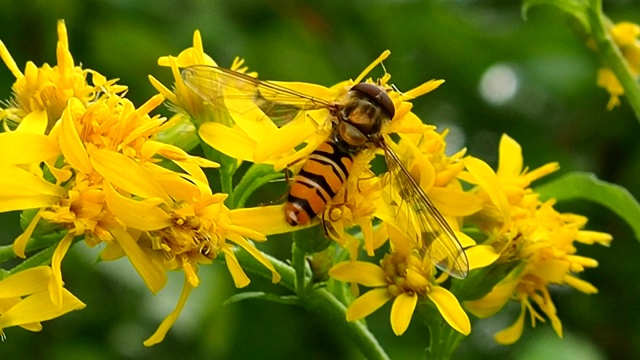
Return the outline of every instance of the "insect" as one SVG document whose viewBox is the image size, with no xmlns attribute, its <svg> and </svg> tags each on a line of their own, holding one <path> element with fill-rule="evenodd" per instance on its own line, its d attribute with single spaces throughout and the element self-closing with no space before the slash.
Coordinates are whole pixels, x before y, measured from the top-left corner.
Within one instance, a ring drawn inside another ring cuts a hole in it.
<svg viewBox="0 0 640 360">
<path fill-rule="evenodd" d="M 270 117 L 281 119 L 283 112 L 298 111 L 327 110 L 332 129 L 327 139 L 311 153 L 292 183 L 284 208 L 285 220 L 291 225 L 305 225 L 322 213 L 347 181 L 355 156 L 366 149 L 378 148 L 384 151 L 388 171 L 387 178 L 393 185 L 396 205 L 402 204 L 403 213 L 414 226 L 419 250 L 423 256 L 428 256 L 436 267 L 458 278 L 465 278 L 468 272 L 468 261 L 464 251 L 451 227 L 402 163 L 381 132 L 383 126 L 391 121 L 395 114 L 394 104 L 384 88 L 373 83 L 359 83 L 352 86 L 343 98 L 332 102 L 289 89 L 277 83 L 258 80 L 246 74 L 214 66 L 196 65 L 183 69 L 182 77 L 186 84 L 201 97 L 213 106 L 226 107 L 225 101 L 231 96 L 247 96 Z"/>
</svg>

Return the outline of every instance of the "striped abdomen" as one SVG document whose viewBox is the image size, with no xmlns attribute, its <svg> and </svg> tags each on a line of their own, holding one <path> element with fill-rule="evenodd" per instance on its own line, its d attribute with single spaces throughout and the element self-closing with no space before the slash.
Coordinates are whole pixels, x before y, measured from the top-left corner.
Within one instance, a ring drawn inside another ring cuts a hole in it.
<svg viewBox="0 0 640 360">
<path fill-rule="evenodd" d="M 346 181 L 353 163 L 352 154 L 346 149 L 332 140 L 327 140 L 314 151 L 295 178 L 288 195 L 287 201 L 284 207 L 286 221 L 291 225 L 306 225 L 317 215 L 324 211 L 328 202 L 332 200 Z"/>
</svg>

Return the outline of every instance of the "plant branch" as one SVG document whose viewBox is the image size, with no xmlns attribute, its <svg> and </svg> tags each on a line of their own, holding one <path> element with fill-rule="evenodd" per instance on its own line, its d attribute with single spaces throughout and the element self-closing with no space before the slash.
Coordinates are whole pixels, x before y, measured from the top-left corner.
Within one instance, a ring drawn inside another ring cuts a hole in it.
<svg viewBox="0 0 640 360">
<path fill-rule="evenodd" d="M 318 314 L 328 320 L 345 337 L 355 342 L 366 359 L 390 359 L 373 335 L 361 321 L 355 322 L 346 322 L 346 307 L 341 303 L 329 292 L 325 289 L 321 288 L 316 288 L 313 290 L 302 294 L 298 294 L 300 300 L 299 305 L 312 312 Z M 266 254 L 264 254 L 271 262 L 282 278 L 280 284 L 286 288 L 294 292 L 296 291 L 296 273 L 294 269 L 288 265 Z M 259 275 L 267 279 L 271 280 L 271 272 L 262 265 L 247 253 L 241 250 L 236 250 L 236 256 L 242 267 L 249 272 Z"/>
</svg>

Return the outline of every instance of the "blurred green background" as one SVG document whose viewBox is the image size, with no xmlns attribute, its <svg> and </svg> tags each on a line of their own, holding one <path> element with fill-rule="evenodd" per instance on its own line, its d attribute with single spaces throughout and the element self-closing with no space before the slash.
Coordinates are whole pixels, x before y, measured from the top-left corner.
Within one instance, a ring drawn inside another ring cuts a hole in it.
<svg viewBox="0 0 640 360">
<path fill-rule="evenodd" d="M 625 186 L 640 199 L 640 125 L 623 99 L 623 106 L 607 112 L 608 93 L 596 86 L 597 59 L 569 19 L 550 7 L 534 8 L 523 21 L 518 1 L 387 1 L 375 0 L 335 1 L 113 0 L 90 1 L 4 0 L 0 14 L 0 37 L 22 69 L 27 61 L 55 64 L 56 20 L 65 19 L 75 61 L 129 86 L 128 97 L 139 105 L 156 92 L 147 80 L 148 73 L 170 85 L 170 73 L 156 64 L 158 56 L 175 55 L 192 44 L 193 30 L 200 29 L 206 52 L 226 67 L 238 55 L 263 79 L 294 80 L 330 85 L 355 76 L 385 49 L 393 51 L 385 66 L 399 90 L 408 90 L 432 78 L 446 78 L 446 83 L 434 92 L 415 101 L 414 111 L 425 121 L 452 130 L 448 139 L 451 153 L 465 146 L 470 153 L 496 166 L 498 140 L 506 132 L 522 144 L 527 165 L 533 168 L 552 161 L 561 162 L 560 174 L 572 171 L 594 172 L 599 178 Z M 0 345 L 0 359 L 116 359 L 283 359 L 356 359 L 362 357 L 345 337 L 332 331 L 332 324 L 300 309 L 253 300 L 222 307 L 222 302 L 236 291 L 222 264 L 202 268 L 200 285 L 163 343 L 148 349 L 141 345 L 176 303 L 182 282 L 181 274 L 173 274 L 169 286 L 153 298 L 127 261 L 95 264 L 96 251 L 79 243 L 64 260 L 63 272 L 67 288 L 88 305 L 85 309 L 46 323 L 41 334 L 14 328 L 6 329 L 8 339 Z M 564 288 L 553 288 L 553 298 L 564 326 L 565 339 L 557 339 L 547 322 L 532 330 L 527 323 L 523 337 L 516 345 L 505 347 L 493 343 L 492 334 L 514 322 L 520 306 L 510 306 L 494 318 L 474 323 L 472 333 L 455 354 L 458 359 L 636 359 L 640 357 L 639 259 L 640 247 L 625 222 L 603 208 L 586 202 L 559 203 L 558 209 L 589 216 L 588 229 L 610 232 L 615 237 L 611 248 L 579 246 L 579 254 L 596 258 L 601 266 L 585 271 L 582 277 L 600 289 L 600 294 L 586 295 Z M 368 318 L 369 325 L 393 359 L 412 359 L 420 355 L 428 334 L 424 327 L 413 323 L 403 337 L 394 336 L 389 325 L 389 305 Z M 614 21 L 640 21 L 640 5 L 627 0 L 607 1 L 605 10 Z M 9 244 L 17 234 L 17 213 L 0 216 L 3 230 L 0 244 Z M 13 76 L 0 65 L 0 98 L 9 98 Z M 249 290 L 281 291 L 254 276 Z M 285 259 L 290 244 L 283 239 L 273 251 Z"/>
</svg>

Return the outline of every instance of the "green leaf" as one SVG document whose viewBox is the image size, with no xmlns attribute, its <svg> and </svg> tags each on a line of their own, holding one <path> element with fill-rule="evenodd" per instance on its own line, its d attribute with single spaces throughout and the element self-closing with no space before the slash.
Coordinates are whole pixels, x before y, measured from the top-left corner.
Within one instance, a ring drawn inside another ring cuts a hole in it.
<svg viewBox="0 0 640 360">
<path fill-rule="evenodd" d="M 234 190 L 235 201 L 234 202 L 234 208 L 243 208 L 249 196 L 260 187 L 270 182 L 285 177 L 282 173 L 275 172 L 272 165 L 260 164 L 252 164 Z"/>
<path fill-rule="evenodd" d="M 158 140 L 161 142 L 175 145 L 188 152 L 192 150 L 200 144 L 200 140 L 197 134 L 196 129 L 194 124 L 188 121 L 186 117 L 183 117 L 178 123 L 160 132 L 156 135 Z"/>
<path fill-rule="evenodd" d="M 38 251 L 56 244 L 66 235 L 67 231 L 65 230 L 59 230 L 48 234 L 30 238 L 26 247 L 26 252 L 29 253 L 36 251 Z M 5 246 L 0 246 L 0 263 L 3 263 L 17 257 L 13 250 L 13 245 L 7 245 Z"/>
<path fill-rule="evenodd" d="M 236 294 L 227 299 L 223 304 L 224 306 L 246 300 L 253 299 L 265 300 L 287 305 L 299 305 L 299 300 L 297 296 L 281 296 L 269 293 L 261 292 L 244 292 L 242 293 Z"/>
<path fill-rule="evenodd" d="M 589 17 L 588 12 L 590 5 L 588 0 L 524 0 L 521 9 L 522 16 L 526 21 L 528 12 L 531 7 L 542 5 L 553 5 L 572 16 L 581 24 L 586 33 L 590 33 Z"/>
<path fill-rule="evenodd" d="M 54 252 L 57 247 L 57 244 L 55 244 L 39 252 L 34 255 L 29 257 L 21 263 L 10 270 L 10 274 L 14 274 L 20 271 L 35 267 L 37 266 L 48 265 L 51 263 L 51 259 Z"/>
<path fill-rule="evenodd" d="M 455 279 L 452 284 L 451 291 L 460 301 L 475 300 L 482 298 L 491 291 L 493 287 L 514 271 L 519 272 L 524 269 L 524 263 L 517 261 L 511 261 L 506 263 L 496 264 L 471 271 L 469 275 L 466 279 L 462 280 Z"/>
<path fill-rule="evenodd" d="M 556 198 L 559 201 L 579 199 L 584 199 L 589 200 L 604 206 L 611 210 L 627 222 L 635 233 L 636 239 L 640 240 L 640 205 L 630 192 L 621 186 L 603 181 L 598 179 L 592 173 L 587 173 L 573 172 L 565 175 L 551 182 L 541 186 L 536 187 L 535 190 L 541 194 L 542 199 Z"/>
</svg>

